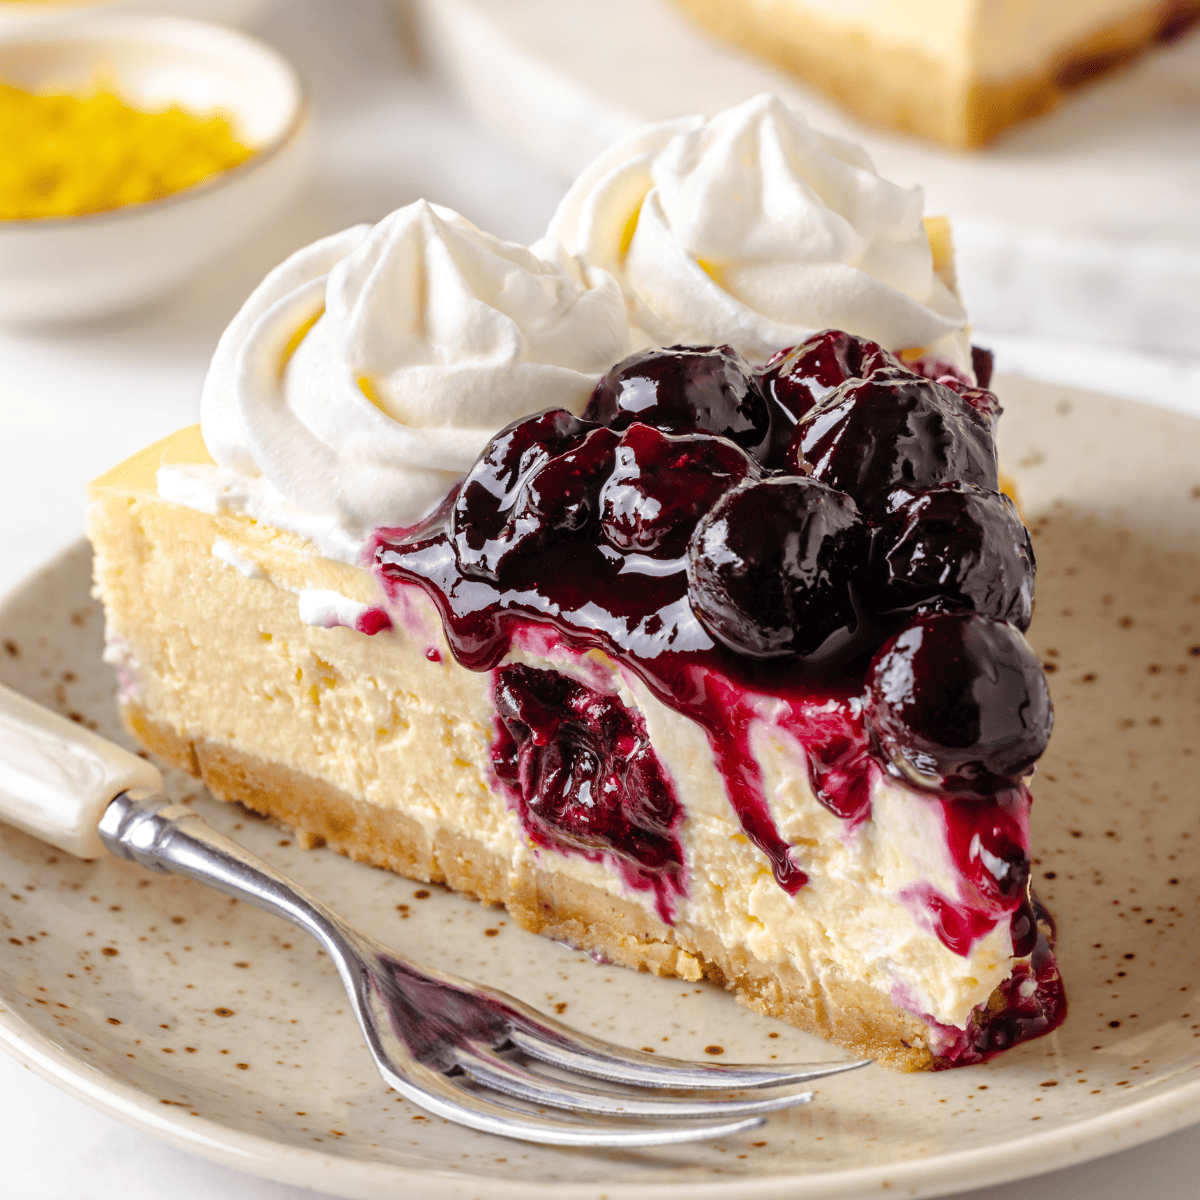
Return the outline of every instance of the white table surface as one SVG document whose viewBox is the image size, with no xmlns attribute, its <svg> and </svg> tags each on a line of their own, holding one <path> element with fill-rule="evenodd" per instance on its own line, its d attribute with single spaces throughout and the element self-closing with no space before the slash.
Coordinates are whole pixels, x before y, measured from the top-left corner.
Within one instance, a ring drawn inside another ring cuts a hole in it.
<svg viewBox="0 0 1200 1200">
<path fill-rule="evenodd" d="M 493 139 L 415 66 L 394 10 L 377 0 L 348 5 L 331 0 L 279 0 L 262 14 L 256 30 L 289 54 L 301 69 L 314 96 L 321 164 L 312 186 L 271 231 L 168 300 L 139 312 L 82 327 L 49 331 L 0 331 L 0 408 L 5 450 L 0 476 L 0 511 L 10 515 L 0 526 L 0 593 L 81 534 L 84 483 L 144 444 L 197 419 L 200 382 L 217 336 L 250 289 L 278 259 L 315 237 L 360 220 L 373 220 L 421 195 L 448 204 L 496 234 L 527 242 L 540 234 L 563 185 Z M 212 1200 L 300 1200 L 315 1193 L 258 1179 L 176 1150 L 68 1096 L 0 1054 L 0 1195 L 6 1200 Z M 1104 1159 L 1020 1183 L 979 1190 L 971 1200 L 1013 1200 L 1034 1194 L 1065 1200 L 1196 1200 L 1200 1127 Z M 1169 364 L 1118 360 L 1113 365 L 1114 390 L 1144 393 L 1146 377 L 1174 404 L 1200 412 L 1196 381 Z M 1055 360 L 1036 339 L 998 339 L 1004 366 L 1036 372 Z"/>
</svg>

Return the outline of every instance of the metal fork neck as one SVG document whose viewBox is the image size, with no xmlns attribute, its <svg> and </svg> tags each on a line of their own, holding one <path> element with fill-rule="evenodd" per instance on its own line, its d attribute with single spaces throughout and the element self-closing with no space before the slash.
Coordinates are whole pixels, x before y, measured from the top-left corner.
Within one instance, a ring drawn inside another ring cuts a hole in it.
<svg viewBox="0 0 1200 1200">
<path fill-rule="evenodd" d="M 131 789 L 118 795 L 104 811 L 97 828 L 102 842 L 114 856 L 133 861 L 155 872 L 184 875 L 281 917 L 310 933 L 339 958 L 343 957 L 345 937 L 340 921 L 325 905 L 274 868 L 208 826 L 198 814 L 149 789 Z"/>
</svg>

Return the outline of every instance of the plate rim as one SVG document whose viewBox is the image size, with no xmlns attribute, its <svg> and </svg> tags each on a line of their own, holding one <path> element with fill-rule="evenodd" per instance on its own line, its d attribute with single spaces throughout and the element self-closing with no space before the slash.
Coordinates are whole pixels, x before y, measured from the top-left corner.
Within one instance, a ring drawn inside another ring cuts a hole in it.
<svg viewBox="0 0 1200 1200">
<path fill-rule="evenodd" d="M 294 1146 L 207 1119 L 178 1113 L 141 1089 L 108 1076 L 18 1015 L 0 982 L 0 1047 L 47 1081 L 102 1112 L 200 1157 L 264 1178 L 359 1200 L 372 1200 L 393 1195 L 396 1182 L 422 1185 L 422 1200 L 460 1200 L 468 1194 L 487 1200 L 594 1200 L 602 1194 L 609 1200 L 665 1200 L 686 1194 L 712 1200 L 847 1200 L 879 1194 L 880 1187 L 909 1188 L 911 1197 L 931 1197 L 1033 1177 L 1107 1156 L 1200 1123 L 1200 1077 L 1109 1112 L 1001 1143 L 895 1164 L 807 1174 L 792 1172 L 753 1178 L 643 1183 L 567 1183 L 492 1179 L 483 1175 L 373 1162 Z M 0 597 L 0 630 L 13 609 L 73 557 L 92 554 L 86 537 L 73 540 Z"/>
</svg>

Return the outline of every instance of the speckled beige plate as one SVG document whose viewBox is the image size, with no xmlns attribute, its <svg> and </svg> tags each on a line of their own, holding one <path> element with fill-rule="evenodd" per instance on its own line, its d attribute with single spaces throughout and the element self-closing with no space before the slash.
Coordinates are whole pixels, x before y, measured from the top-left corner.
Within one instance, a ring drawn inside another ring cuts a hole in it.
<svg viewBox="0 0 1200 1200">
<path fill-rule="evenodd" d="M 628 1198 L 928 1196 L 1032 1174 L 1109 1152 L 1200 1120 L 1200 813 L 1195 776 L 1200 754 L 1200 422 L 1126 402 L 1007 379 L 1001 456 L 1017 477 L 1041 564 L 1033 639 L 1050 670 L 1059 723 L 1035 785 L 1036 886 L 1057 918 L 1071 1010 L 1061 1031 L 976 1068 L 907 1077 L 873 1068 L 825 1083 L 816 1102 L 740 1139 L 677 1150 L 619 1153 L 534 1148 L 477 1134 L 424 1116 L 384 1087 L 363 1051 L 331 965 L 303 935 L 255 910 L 181 879 L 153 876 L 126 862 L 79 863 L 5 828 L 0 849 L 0 1041 L 42 1074 L 95 1105 L 199 1154 L 269 1177 L 352 1197 Z M 605 967 L 514 927 L 501 912 L 291 843 L 284 832 L 210 800 L 187 777 L 171 774 L 169 789 L 385 941 L 428 962 L 504 987 L 603 1036 L 692 1058 L 719 1044 L 728 1060 L 839 1058 L 839 1051 L 739 1008 L 723 993 Z M 33 578 L 0 609 L 0 679 L 118 739 L 109 671 L 100 664 L 101 615 L 89 596 L 89 552 L 82 544 Z"/>
</svg>

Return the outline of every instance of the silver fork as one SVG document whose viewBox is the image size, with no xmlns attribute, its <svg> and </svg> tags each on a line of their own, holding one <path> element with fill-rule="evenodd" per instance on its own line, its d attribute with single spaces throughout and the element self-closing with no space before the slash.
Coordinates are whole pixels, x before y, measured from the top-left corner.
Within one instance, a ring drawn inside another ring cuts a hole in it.
<svg viewBox="0 0 1200 1200">
<path fill-rule="evenodd" d="M 759 1099 L 639 1095 L 635 1088 L 705 1093 L 791 1087 L 866 1065 L 868 1061 L 792 1066 L 689 1063 L 624 1049 L 574 1031 L 505 993 L 418 965 L 353 927 L 281 873 L 208 826 L 198 814 L 163 797 L 160 775 L 151 764 L 0 686 L 0 818 L 80 857 L 95 857 L 104 849 L 154 871 L 184 875 L 282 917 L 312 935 L 333 958 L 377 1068 L 389 1086 L 430 1112 L 475 1129 L 527 1141 L 580 1146 L 643 1146 L 671 1144 L 736 1134 L 760 1125 L 767 1114 L 810 1101 L 812 1091 L 789 1091 Z M 616 1087 L 593 1088 L 568 1077 L 578 1073 Z"/>
</svg>

